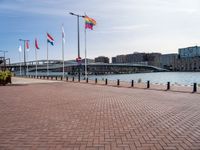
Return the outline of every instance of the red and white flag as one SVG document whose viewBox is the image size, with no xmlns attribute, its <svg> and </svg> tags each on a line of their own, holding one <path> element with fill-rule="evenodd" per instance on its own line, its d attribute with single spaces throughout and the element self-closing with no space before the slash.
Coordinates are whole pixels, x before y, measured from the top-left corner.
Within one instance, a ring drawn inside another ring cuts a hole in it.
<svg viewBox="0 0 200 150">
<path fill-rule="evenodd" d="M 29 41 L 26 41 L 26 50 L 29 51 L 30 50 L 29 47 Z"/>
<path fill-rule="evenodd" d="M 62 38 L 64 44 L 65 42 L 65 34 L 63 24 L 62 26 Z"/>
<path fill-rule="evenodd" d="M 38 49 L 39 49 L 38 42 L 36 38 L 35 40 L 35 48 Z"/>
</svg>

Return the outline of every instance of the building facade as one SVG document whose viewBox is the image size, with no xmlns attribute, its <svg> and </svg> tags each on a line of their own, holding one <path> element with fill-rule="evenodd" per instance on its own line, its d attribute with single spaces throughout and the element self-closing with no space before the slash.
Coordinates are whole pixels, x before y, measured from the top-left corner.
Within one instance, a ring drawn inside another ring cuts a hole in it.
<svg viewBox="0 0 200 150">
<path fill-rule="evenodd" d="M 160 59 L 161 53 L 140 53 L 136 52 L 136 53 L 124 55 L 119 55 L 115 57 L 112 57 L 112 63 L 128 63 L 139 64 L 143 64 L 155 66 L 160 67 Z"/>
<path fill-rule="evenodd" d="M 109 63 L 109 58 L 104 56 L 100 56 L 95 58 L 95 63 Z"/>
<path fill-rule="evenodd" d="M 162 56 L 161 54 L 160 63 L 160 67 L 165 69 L 172 70 L 173 70 L 173 66 L 174 66 L 176 61 L 178 58 L 178 54 L 163 54 Z"/>
<path fill-rule="evenodd" d="M 194 47 L 180 48 L 179 48 L 178 52 L 179 50 L 179 57 L 180 59 L 183 58 L 200 57 L 200 47 L 198 46 L 192 46 Z"/>
<path fill-rule="evenodd" d="M 173 71 L 200 71 L 200 57 L 188 57 L 190 58 L 186 58 L 176 59 L 174 64 L 173 67 Z"/>
</svg>

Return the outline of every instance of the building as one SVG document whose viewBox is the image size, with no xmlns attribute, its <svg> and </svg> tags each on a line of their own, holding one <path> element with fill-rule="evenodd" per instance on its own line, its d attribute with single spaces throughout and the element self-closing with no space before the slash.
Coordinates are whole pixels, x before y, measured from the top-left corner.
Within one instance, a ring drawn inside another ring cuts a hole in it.
<svg viewBox="0 0 200 150">
<path fill-rule="evenodd" d="M 165 69 L 172 70 L 173 70 L 173 66 L 174 66 L 176 61 L 178 58 L 178 54 L 163 54 L 162 56 L 161 54 L 160 63 L 160 67 Z"/>
<path fill-rule="evenodd" d="M 172 67 L 173 67 L 173 71 L 200 71 L 200 57 L 190 57 L 186 58 L 176 59 L 175 62 Z"/>
<path fill-rule="evenodd" d="M 141 53 L 135 52 L 136 53 L 126 55 L 127 59 L 127 63 L 140 63 L 144 62 L 144 59 L 146 54 L 145 53 Z"/>
<path fill-rule="evenodd" d="M 179 52 L 178 58 L 176 60 L 175 58 L 175 62 L 176 63 L 172 64 L 173 71 L 200 71 L 200 47 L 198 46 L 192 46 L 194 47 L 179 48 L 178 52 Z"/>
<path fill-rule="evenodd" d="M 127 63 L 127 60 L 126 55 L 120 55 L 116 56 L 116 63 Z"/>
<path fill-rule="evenodd" d="M 147 53 L 145 57 L 145 61 L 149 62 L 148 63 L 148 65 L 159 67 L 160 67 L 160 63 L 161 53 Z"/>
<path fill-rule="evenodd" d="M 116 57 L 112 57 L 112 63 L 116 63 Z"/>
<path fill-rule="evenodd" d="M 200 47 L 198 46 L 192 46 L 194 47 L 180 48 L 179 48 L 178 52 L 179 50 L 179 56 L 180 60 L 182 58 L 200 57 Z"/>
<path fill-rule="evenodd" d="M 122 55 L 117 55 L 117 56 L 112 58 L 113 61 L 111 62 L 116 63 L 128 63 L 139 64 L 143 64 L 155 66 L 160 67 L 160 59 L 161 53 L 140 53 L 136 52 L 132 54 Z"/>
<path fill-rule="evenodd" d="M 104 56 L 100 56 L 95 58 L 95 63 L 109 63 L 109 58 Z"/>
</svg>

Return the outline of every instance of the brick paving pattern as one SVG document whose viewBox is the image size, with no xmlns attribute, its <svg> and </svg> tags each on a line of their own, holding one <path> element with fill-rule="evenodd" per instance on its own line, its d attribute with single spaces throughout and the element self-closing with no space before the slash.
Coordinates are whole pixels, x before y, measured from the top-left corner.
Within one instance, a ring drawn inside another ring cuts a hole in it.
<svg viewBox="0 0 200 150">
<path fill-rule="evenodd" d="M 200 94 L 172 92 L 147 90 L 141 89 L 121 88 L 80 83 L 63 82 L 57 83 L 21 85 L 0 87 L 0 150 L 44 150 L 48 149 L 55 150 L 128 150 L 132 149 L 145 150 L 159 150 L 163 149 L 170 150 L 177 149 L 196 150 L 200 149 Z"/>
</svg>

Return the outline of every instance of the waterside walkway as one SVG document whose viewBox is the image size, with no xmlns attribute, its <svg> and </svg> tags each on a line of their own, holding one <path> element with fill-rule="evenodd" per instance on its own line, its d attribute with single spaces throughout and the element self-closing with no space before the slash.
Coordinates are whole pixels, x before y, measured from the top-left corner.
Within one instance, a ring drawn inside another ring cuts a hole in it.
<svg viewBox="0 0 200 150">
<path fill-rule="evenodd" d="M 95 85 L 79 83 L 55 81 L 35 79 L 28 79 L 14 78 L 12 86 L 0 86 L 0 149 L 13 150 L 22 150 L 27 149 L 38 150 L 43 149 L 62 150 L 106 150 L 153 149 L 157 150 L 166 149 L 170 150 L 177 149 L 193 149 L 200 150 L 200 98 L 199 94 L 149 90 L 145 89 L 118 88 L 110 86 Z"/>
</svg>

